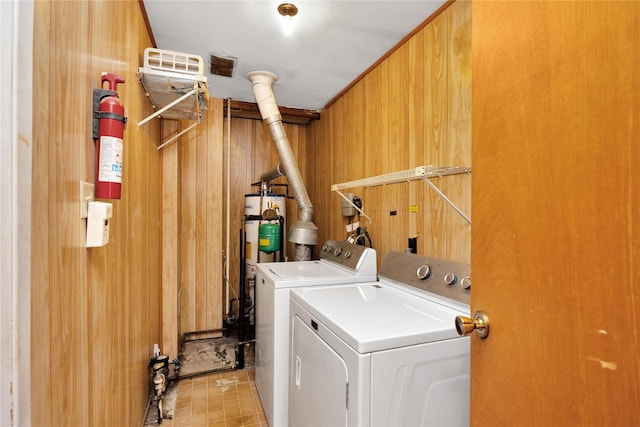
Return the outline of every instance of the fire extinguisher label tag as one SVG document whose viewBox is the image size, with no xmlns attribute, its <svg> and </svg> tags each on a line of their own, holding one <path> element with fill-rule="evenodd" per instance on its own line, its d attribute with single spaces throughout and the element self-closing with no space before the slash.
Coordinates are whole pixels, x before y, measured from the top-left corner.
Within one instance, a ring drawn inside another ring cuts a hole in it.
<svg viewBox="0 0 640 427">
<path fill-rule="evenodd" d="M 98 165 L 99 169 L 99 181 L 121 183 L 122 181 L 122 168 L 123 146 L 123 139 L 110 136 L 101 136 L 100 141 L 100 164 Z"/>
</svg>

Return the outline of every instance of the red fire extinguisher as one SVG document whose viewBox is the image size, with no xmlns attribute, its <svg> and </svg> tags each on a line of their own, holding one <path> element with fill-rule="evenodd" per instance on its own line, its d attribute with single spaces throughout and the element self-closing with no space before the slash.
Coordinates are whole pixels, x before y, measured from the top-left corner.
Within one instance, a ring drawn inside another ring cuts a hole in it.
<svg viewBox="0 0 640 427">
<path fill-rule="evenodd" d="M 105 81 L 109 82 L 109 90 L 99 89 L 94 89 L 93 104 L 93 137 L 96 141 L 96 174 L 95 197 L 106 199 L 120 199 L 121 193 L 123 154 L 123 131 L 127 119 L 124 115 L 124 108 L 120 101 L 116 91 L 118 83 L 125 83 L 124 77 L 111 73 L 103 73 L 101 77 L 101 82 L 103 86 Z"/>
</svg>

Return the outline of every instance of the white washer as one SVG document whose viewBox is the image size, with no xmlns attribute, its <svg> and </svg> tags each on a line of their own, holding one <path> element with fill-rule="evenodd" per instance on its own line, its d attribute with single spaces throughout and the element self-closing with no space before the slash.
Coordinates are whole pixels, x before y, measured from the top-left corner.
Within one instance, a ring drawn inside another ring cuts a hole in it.
<svg viewBox="0 0 640 427">
<path fill-rule="evenodd" d="M 320 256 L 320 260 L 279 263 L 257 263 L 256 282 L 256 328 L 255 383 L 269 426 L 274 427 L 286 426 L 288 417 L 289 331 L 289 297 L 290 289 L 304 286 L 315 287 L 330 285 L 377 281 L 376 251 L 373 249 L 341 241 L 328 240 L 323 247 Z"/>
<path fill-rule="evenodd" d="M 309 426 L 467 426 L 469 422 L 470 364 L 469 337 L 459 337 L 455 327 L 455 316 L 470 314 L 469 302 L 471 281 L 469 265 L 404 253 L 391 253 L 385 259 L 379 273 L 380 281 L 375 282 L 317 288 L 303 288 L 292 290 L 290 296 L 291 339 L 289 409 L 289 424 L 296 427 Z"/>
</svg>

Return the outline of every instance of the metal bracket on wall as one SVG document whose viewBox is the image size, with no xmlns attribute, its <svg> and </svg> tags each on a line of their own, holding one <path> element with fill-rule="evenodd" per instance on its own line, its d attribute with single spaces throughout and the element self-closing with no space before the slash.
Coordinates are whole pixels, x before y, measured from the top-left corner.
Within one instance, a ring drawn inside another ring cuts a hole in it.
<svg viewBox="0 0 640 427">
<path fill-rule="evenodd" d="M 353 207 L 371 223 L 371 218 L 362 210 L 353 204 L 340 190 L 357 187 L 371 187 L 396 183 L 407 182 L 422 179 L 439 195 L 470 225 L 472 221 L 436 186 L 429 180 L 432 178 L 465 173 L 471 173 L 471 167 L 447 166 L 430 166 L 421 166 L 411 169 L 362 179 L 338 184 L 333 184 L 331 190 L 337 193 Z"/>
</svg>

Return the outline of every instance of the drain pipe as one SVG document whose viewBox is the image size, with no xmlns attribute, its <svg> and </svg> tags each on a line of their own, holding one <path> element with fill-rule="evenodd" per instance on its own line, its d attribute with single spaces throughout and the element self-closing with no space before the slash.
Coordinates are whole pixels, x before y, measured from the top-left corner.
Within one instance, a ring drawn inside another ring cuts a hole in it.
<svg viewBox="0 0 640 427">
<path fill-rule="evenodd" d="M 298 214 L 297 221 L 289 228 L 288 241 L 295 243 L 295 261 L 311 260 L 311 247 L 317 244 L 317 228 L 313 221 L 313 208 L 296 163 L 287 137 L 282 124 L 282 118 L 271 85 L 279 78 L 276 74 L 266 71 L 252 71 L 247 74 L 247 78 L 252 82 L 253 92 L 257 102 L 263 121 L 268 127 L 280 160 L 280 165 L 289 182 L 298 207 Z"/>
</svg>

